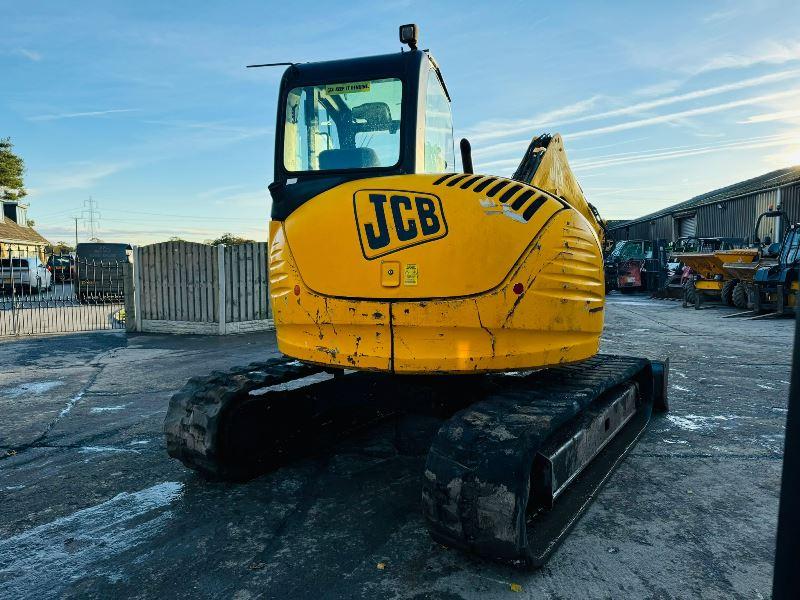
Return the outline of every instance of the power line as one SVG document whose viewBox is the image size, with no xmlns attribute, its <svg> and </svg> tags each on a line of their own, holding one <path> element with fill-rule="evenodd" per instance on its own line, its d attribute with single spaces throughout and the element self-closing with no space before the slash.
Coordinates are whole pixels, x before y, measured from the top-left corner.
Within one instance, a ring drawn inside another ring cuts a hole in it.
<svg viewBox="0 0 800 600">
<path fill-rule="evenodd" d="M 152 212 L 127 210 L 125 209 L 110 209 L 110 211 L 115 213 L 138 214 L 143 215 L 193 219 L 208 220 L 212 220 L 216 221 L 221 220 L 252 220 L 252 217 L 224 217 L 213 215 L 208 216 L 184 214 L 175 214 Z"/>
</svg>

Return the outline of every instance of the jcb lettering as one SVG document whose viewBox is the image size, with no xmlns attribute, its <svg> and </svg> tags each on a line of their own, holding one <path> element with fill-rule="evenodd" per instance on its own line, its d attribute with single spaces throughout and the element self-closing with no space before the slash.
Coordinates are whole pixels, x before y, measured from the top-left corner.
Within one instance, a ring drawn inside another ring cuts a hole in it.
<svg viewBox="0 0 800 600">
<path fill-rule="evenodd" d="M 354 205 L 359 237 L 365 257 L 369 259 L 395 252 L 406 247 L 423 243 L 444 237 L 448 230 L 439 198 L 430 194 L 400 191 L 364 190 L 356 193 L 354 197 Z"/>
</svg>

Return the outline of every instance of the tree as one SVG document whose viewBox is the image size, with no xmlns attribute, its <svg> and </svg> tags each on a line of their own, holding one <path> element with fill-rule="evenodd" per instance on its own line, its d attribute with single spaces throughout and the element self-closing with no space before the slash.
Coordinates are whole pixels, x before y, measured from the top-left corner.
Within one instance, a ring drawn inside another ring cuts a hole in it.
<svg viewBox="0 0 800 600">
<path fill-rule="evenodd" d="M 45 253 L 49 254 L 60 255 L 65 255 L 75 251 L 75 248 L 67 243 L 62 241 L 56 243 L 45 247 Z"/>
<path fill-rule="evenodd" d="M 0 191 L 3 200 L 18 200 L 27 195 L 24 185 L 23 177 L 25 169 L 24 161 L 13 152 L 13 145 L 10 138 L 0 139 Z"/>
<path fill-rule="evenodd" d="M 215 246 L 223 244 L 227 246 L 236 245 L 240 245 L 250 243 L 254 241 L 249 239 L 236 236 L 230 233 L 224 233 L 223 235 L 215 239 L 208 242 L 210 244 Z"/>
</svg>

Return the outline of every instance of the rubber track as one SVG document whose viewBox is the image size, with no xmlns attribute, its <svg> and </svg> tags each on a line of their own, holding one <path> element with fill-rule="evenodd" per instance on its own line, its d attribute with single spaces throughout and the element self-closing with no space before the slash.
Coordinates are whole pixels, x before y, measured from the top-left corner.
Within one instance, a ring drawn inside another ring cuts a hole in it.
<svg viewBox="0 0 800 600">
<path fill-rule="evenodd" d="M 531 564 L 529 545 L 528 506 L 531 470 L 534 456 L 550 435 L 574 418 L 605 392 L 629 381 L 638 381 L 643 394 L 652 398 L 653 383 L 649 361 L 639 358 L 598 355 L 582 363 L 537 372 L 525 377 L 505 377 L 506 382 L 485 399 L 457 413 L 442 426 L 429 452 L 423 483 L 423 510 L 433 537 L 439 542 L 475 553 L 490 559 L 517 564 Z"/>
<path fill-rule="evenodd" d="M 207 377 L 192 377 L 180 391 L 171 397 L 164 425 L 164 431 L 169 455 L 180 460 L 186 466 L 212 478 L 239 478 L 243 465 L 227 464 L 220 455 L 221 437 L 220 430 L 225 412 L 238 402 L 247 398 L 250 392 L 256 389 L 284 383 L 321 372 L 322 368 L 303 364 L 295 360 L 283 357 L 236 368 L 226 372 L 214 371 Z"/>
</svg>

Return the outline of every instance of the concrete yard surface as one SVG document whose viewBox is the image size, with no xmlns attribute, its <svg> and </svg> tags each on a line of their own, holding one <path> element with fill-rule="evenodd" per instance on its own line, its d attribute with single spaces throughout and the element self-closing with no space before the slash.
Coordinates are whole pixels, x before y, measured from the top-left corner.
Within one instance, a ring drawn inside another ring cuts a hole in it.
<svg viewBox="0 0 800 600">
<path fill-rule="evenodd" d="M 682 309 L 680 303 L 614 294 L 608 297 L 603 352 L 671 359 L 670 414 L 654 416 L 648 430 L 544 569 L 530 573 L 485 562 L 432 542 L 420 513 L 420 488 L 425 457 L 398 451 L 396 422 L 387 421 L 338 444 L 325 454 L 299 460 L 244 484 L 208 483 L 167 456 L 161 427 L 169 398 L 190 377 L 278 355 L 273 332 L 226 337 L 133 335 L 110 332 L 2 339 L 0 349 L 0 531 L 0 597 L 5 598 L 403 598 L 767 598 L 770 594 L 793 329 L 791 319 L 752 321 L 722 318 L 731 308 Z"/>
</svg>

